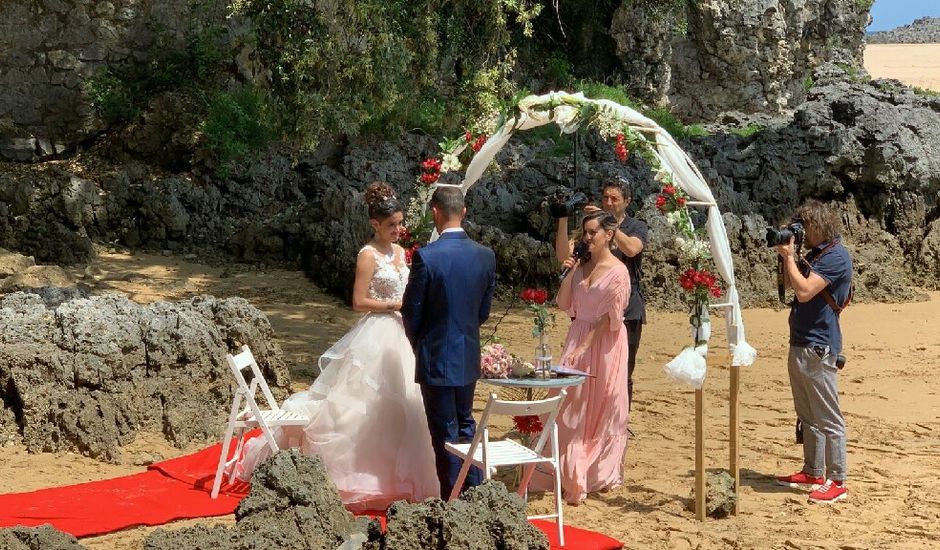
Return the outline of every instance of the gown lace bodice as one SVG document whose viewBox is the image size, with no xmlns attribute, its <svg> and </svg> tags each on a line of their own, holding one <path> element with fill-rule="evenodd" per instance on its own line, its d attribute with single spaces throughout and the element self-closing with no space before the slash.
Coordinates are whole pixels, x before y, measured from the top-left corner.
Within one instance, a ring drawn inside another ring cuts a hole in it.
<svg viewBox="0 0 940 550">
<path fill-rule="evenodd" d="M 401 302 L 409 275 L 409 268 L 405 264 L 403 254 L 400 250 L 395 248 L 391 256 L 387 256 L 370 245 L 366 245 L 359 253 L 372 253 L 376 261 L 376 269 L 370 282 L 368 292 L 369 298 L 386 302 Z"/>
</svg>

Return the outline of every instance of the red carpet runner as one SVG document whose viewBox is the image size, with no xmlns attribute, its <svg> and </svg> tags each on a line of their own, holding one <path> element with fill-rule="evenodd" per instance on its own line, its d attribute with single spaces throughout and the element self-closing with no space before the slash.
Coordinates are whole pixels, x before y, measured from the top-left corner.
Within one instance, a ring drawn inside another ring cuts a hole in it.
<svg viewBox="0 0 940 550">
<path fill-rule="evenodd" d="M 247 494 L 248 484 L 225 487 L 217 500 L 210 499 L 209 494 L 220 450 L 219 444 L 193 454 L 153 464 L 144 472 L 123 477 L 22 493 L 0 495 L 0 527 L 50 525 L 78 537 L 101 535 L 132 527 L 164 525 L 174 520 L 225 515 L 233 513 L 241 499 Z M 620 542 L 599 533 L 565 526 L 566 549 L 613 550 L 623 548 Z M 553 522 L 534 520 L 533 524 L 548 535 L 553 548 L 557 548 L 557 531 Z"/>
</svg>

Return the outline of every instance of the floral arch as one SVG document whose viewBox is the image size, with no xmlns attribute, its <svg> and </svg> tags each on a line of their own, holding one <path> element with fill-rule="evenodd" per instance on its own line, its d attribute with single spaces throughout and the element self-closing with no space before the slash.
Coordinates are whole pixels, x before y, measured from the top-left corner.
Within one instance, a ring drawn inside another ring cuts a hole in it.
<svg viewBox="0 0 940 550">
<path fill-rule="evenodd" d="M 710 308 L 724 311 L 732 367 L 750 366 L 756 358 L 756 350 L 747 343 L 728 239 L 722 218 L 713 195 L 697 167 L 669 134 L 655 122 L 635 110 L 608 100 L 587 99 L 582 93 L 552 92 L 544 95 L 531 95 L 522 99 L 497 125 L 492 135 L 473 136 L 469 131 L 462 139 L 446 140 L 441 144 L 442 157 L 429 159 L 422 163 L 422 173 L 418 179 L 418 192 L 409 207 L 409 219 L 421 218 L 433 189 L 444 184 L 437 182 L 441 172 L 458 171 L 463 165 L 457 157 L 469 147 L 474 152 L 459 186 L 464 194 L 476 184 L 496 155 L 515 133 L 555 122 L 563 133 L 570 134 L 581 128 L 596 128 L 605 139 L 614 141 L 617 155 L 624 162 L 631 150 L 643 156 L 663 186 L 656 205 L 676 231 L 683 273 L 680 283 L 690 293 L 693 346 L 687 347 L 665 368 L 670 375 L 701 390 L 706 371 L 705 354 L 711 325 L 702 322 Z M 695 231 L 689 212 L 690 207 L 707 209 L 706 232 Z M 722 295 L 715 279 L 706 269 L 713 262 L 724 286 L 724 299 L 720 303 L 710 300 Z"/>
<path fill-rule="evenodd" d="M 407 220 L 428 220 L 427 206 L 432 190 L 444 184 L 437 181 L 442 172 L 457 171 L 463 167 L 459 157 L 469 146 L 473 153 L 459 187 L 465 193 L 476 184 L 497 153 L 517 131 L 523 131 L 554 122 L 562 133 L 572 133 L 582 127 L 595 128 L 606 139 L 614 141 L 617 157 L 626 162 L 630 149 L 643 156 L 663 186 L 655 204 L 676 231 L 683 271 L 679 282 L 690 296 L 693 345 L 685 347 L 665 368 L 669 376 L 695 387 L 695 510 L 698 521 L 705 521 L 704 384 L 710 323 L 702 323 L 710 308 L 724 312 L 731 365 L 729 403 L 729 467 L 736 493 L 734 509 L 736 515 L 740 504 L 739 431 L 738 399 L 740 380 L 739 367 L 753 365 L 757 351 L 747 342 L 726 229 L 712 192 L 694 163 L 669 134 L 654 121 L 630 108 L 611 101 L 586 98 L 582 93 L 552 92 L 525 97 L 495 125 L 491 136 L 466 134 L 462 138 L 441 142 L 442 156 L 423 161 L 415 195 L 409 206 Z M 704 233 L 694 229 L 689 211 L 690 206 L 707 210 L 707 220 Z M 723 295 L 716 279 L 704 266 L 715 265 L 724 287 L 723 302 L 714 302 Z M 437 236 L 423 234 L 418 236 L 419 242 Z"/>
</svg>

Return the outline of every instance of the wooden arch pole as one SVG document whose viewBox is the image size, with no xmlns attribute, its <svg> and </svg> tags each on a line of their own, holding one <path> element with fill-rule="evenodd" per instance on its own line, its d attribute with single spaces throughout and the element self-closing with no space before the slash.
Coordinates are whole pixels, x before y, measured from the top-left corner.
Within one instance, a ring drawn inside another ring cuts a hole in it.
<svg viewBox="0 0 940 550">
<path fill-rule="evenodd" d="M 730 369 L 729 410 L 729 472 L 733 478 L 735 497 L 734 507 L 732 513 L 737 516 L 740 508 L 741 493 L 740 488 L 739 445 L 740 441 L 739 426 L 739 398 L 740 376 L 740 368 L 731 362 Z"/>
<path fill-rule="evenodd" d="M 740 467 L 739 460 L 740 438 L 739 398 L 740 390 L 740 367 L 734 364 L 733 358 L 729 355 L 730 382 L 729 387 L 729 472 L 734 481 L 735 502 L 733 510 L 734 515 L 739 514 L 741 497 L 740 484 Z M 706 514 L 706 489 L 704 439 L 704 416 L 705 402 L 704 388 L 695 390 L 695 508 L 697 520 L 704 522 Z M 734 335 L 738 328 L 732 324 L 729 328 L 730 335 Z"/>
<path fill-rule="evenodd" d="M 733 354 L 729 354 L 729 367 L 730 371 L 729 394 L 729 472 L 733 480 L 735 498 L 734 507 L 732 511 L 733 515 L 739 515 L 741 498 L 740 481 L 740 466 L 739 462 L 740 442 L 739 394 L 740 390 L 740 366 L 736 365 L 733 358 Z M 728 338 L 737 341 L 738 327 L 733 321 L 728 327 Z"/>
<path fill-rule="evenodd" d="M 705 461 L 704 442 L 704 389 L 695 389 L 695 453 L 695 508 L 697 519 L 702 522 L 705 522 L 706 500 Z"/>
</svg>

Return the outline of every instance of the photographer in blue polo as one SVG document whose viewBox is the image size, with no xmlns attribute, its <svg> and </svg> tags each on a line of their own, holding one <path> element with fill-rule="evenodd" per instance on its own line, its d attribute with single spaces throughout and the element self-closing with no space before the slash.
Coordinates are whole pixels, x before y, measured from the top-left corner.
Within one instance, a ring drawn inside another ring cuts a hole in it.
<svg viewBox="0 0 940 550">
<path fill-rule="evenodd" d="M 776 246 L 781 262 L 785 286 L 795 290 L 789 318 L 790 334 L 788 369 L 795 410 L 802 424 L 804 462 L 801 470 L 795 474 L 777 478 L 778 483 L 786 486 L 812 489 L 808 500 L 817 503 L 831 503 L 846 499 L 846 436 L 845 421 L 840 407 L 838 389 L 838 373 L 842 363 L 842 336 L 839 321 L 840 312 L 850 302 L 852 290 L 852 259 L 840 239 L 841 223 L 838 215 L 820 202 L 810 199 L 797 209 L 790 227 L 795 229 L 796 237 Z M 802 232 L 807 252 L 803 257 L 794 241 L 800 237 Z"/>
</svg>

